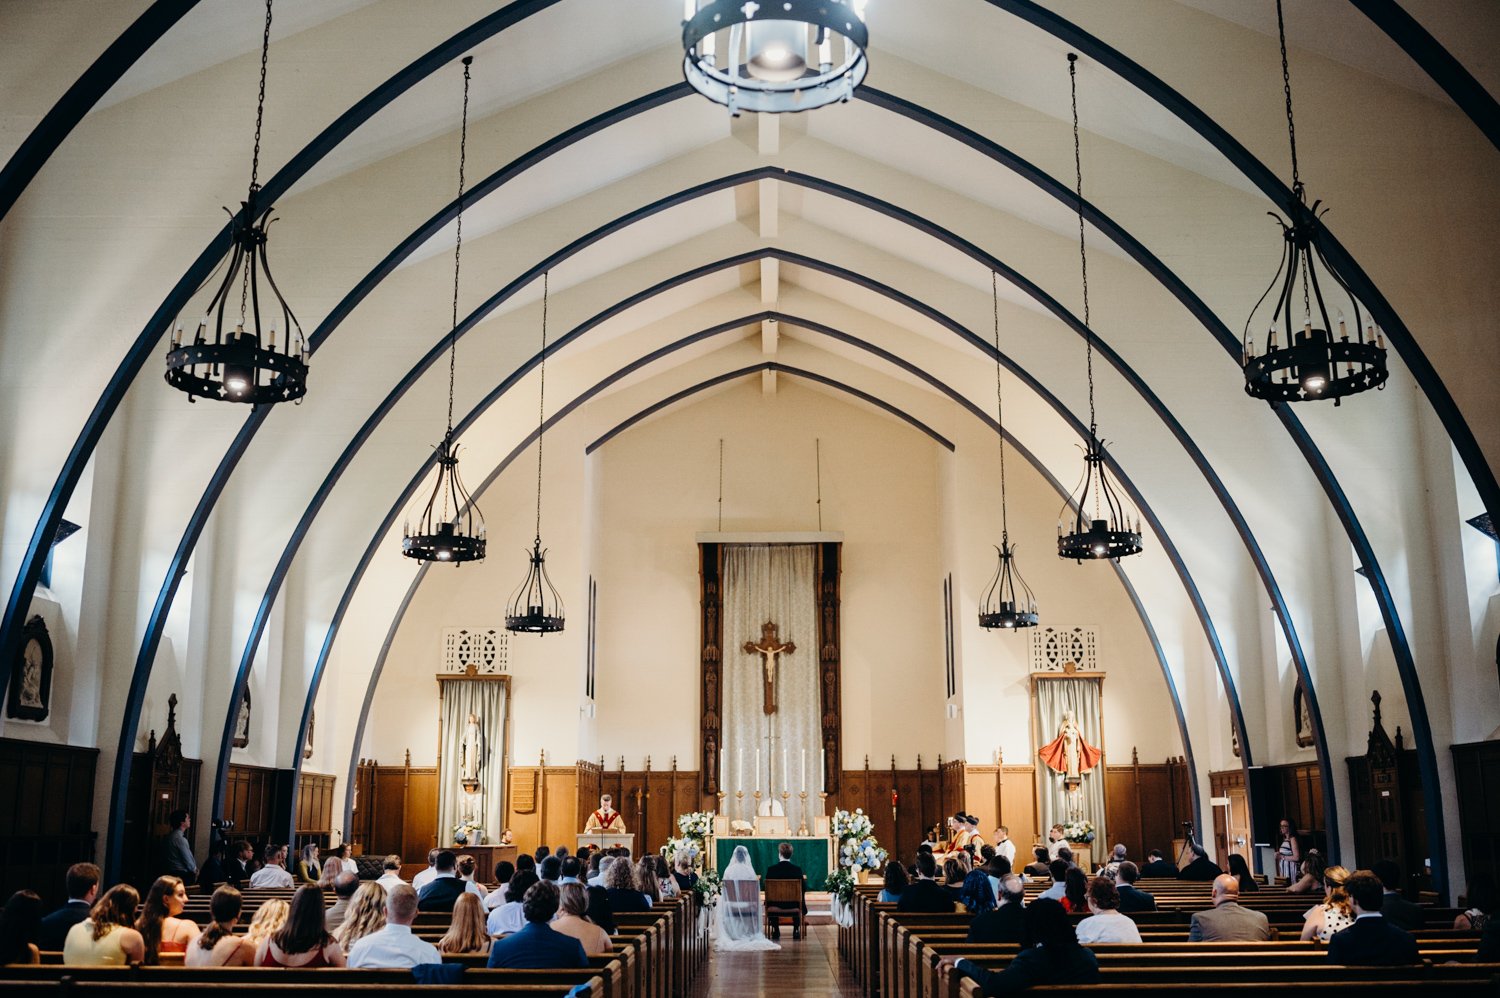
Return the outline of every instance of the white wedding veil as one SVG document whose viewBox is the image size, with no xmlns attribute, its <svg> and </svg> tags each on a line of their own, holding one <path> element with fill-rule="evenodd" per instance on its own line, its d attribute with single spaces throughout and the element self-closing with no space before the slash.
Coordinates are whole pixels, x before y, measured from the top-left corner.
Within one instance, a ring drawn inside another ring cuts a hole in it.
<svg viewBox="0 0 1500 998">
<path fill-rule="evenodd" d="M 715 949 L 735 951 L 772 950 L 781 948 L 765 936 L 759 877 L 753 867 L 746 847 L 742 845 L 736 847 L 728 864 L 721 875 L 721 894 L 718 906 L 718 919 L 714 942 Z"/>
</svg>

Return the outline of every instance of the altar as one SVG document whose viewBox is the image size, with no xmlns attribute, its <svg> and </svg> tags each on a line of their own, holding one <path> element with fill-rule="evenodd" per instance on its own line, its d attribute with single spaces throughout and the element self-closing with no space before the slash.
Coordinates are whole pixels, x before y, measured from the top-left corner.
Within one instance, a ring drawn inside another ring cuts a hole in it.
<svg viewBox="0 0 1500 998">
<path fill-rule="evenodd" d="M 764 881 L 765 872 L 779 860 L 778 847 L 784 841 L 792 846 L 791 861 L 802 869 L 806 877 L 806 890 L 811 891 L 824 891 L 828 875 L 835 869 L 833 838 L 824 836 L 719 836 L 708 839 L 707 853 L 714 870 L 721 870 L 728 866 L 735 847 L 744 845 L 749 853 L 752 866 Z"/>
</svg>

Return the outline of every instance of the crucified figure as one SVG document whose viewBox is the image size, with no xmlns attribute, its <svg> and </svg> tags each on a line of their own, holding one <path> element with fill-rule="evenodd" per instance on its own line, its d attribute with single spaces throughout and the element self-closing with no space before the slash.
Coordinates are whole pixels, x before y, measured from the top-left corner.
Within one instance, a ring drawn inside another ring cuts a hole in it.
<svg viewBox="0 0 1500 998">
<path fill-rule="evenodd" d="M 795 643 L 780 643 L 777 635 L 779 626 L 769 621 L 762 625 L 762 639 L 759 644 L 747 641 L 742 648 L 746 653 L 762 655 L 763 660 L 764 714 L 773 715 L 777 709 L 775 686 L 777 659 L 782 653 L 790 654 L 796 650 Z"/>
</svg>

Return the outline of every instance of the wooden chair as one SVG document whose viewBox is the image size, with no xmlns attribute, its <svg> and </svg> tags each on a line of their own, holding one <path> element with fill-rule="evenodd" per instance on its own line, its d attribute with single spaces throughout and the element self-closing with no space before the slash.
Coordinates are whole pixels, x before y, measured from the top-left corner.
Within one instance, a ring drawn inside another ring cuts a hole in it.
<svg viewBox="0 0 1500 998">
<path fill-rule="evenodd" d="M 782 918 L 789 918 L 793 921 L 794 938 L 801 938 L 804 914 L 804 880 L 800 878 L 796 879 L 775 879 L 767 878 L 765 882 L 765 918 L 768 927 L 775 927 L 779 933 L 779 925 Z"/>
</svg>

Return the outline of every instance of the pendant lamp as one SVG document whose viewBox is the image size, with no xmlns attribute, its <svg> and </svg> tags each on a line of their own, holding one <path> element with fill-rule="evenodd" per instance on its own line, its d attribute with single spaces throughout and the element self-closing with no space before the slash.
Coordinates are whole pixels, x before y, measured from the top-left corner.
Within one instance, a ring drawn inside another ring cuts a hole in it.
<svg viewBox="0 0 1500 998">
<path fill-rule="evenodd" d="M 1058 517 L 1058 552 L 1060 557 L 1077 561 L 1121 558 L 1142 552 L 1143 546 L 1139 514 L 1129 505 L 1109 471 L 1105 443 L 1098 437 L 1092 363 L 1092 332 L 1089 306 L 1080 142 L 1077 103 L 1077 54 L 1068 53 L 1071 92 L 1077 202 L 1089 408 L 1089 426 L 1084 455 L 1085 466 L 1082 479 Z"/>
<path fill-rule="evenodd" d="M 992 271 L 992 304 L 994 329 L 997 411 L 997 433 L 1000 444 L 1000 490 L 1002 521 L 1002 544 L 997 548 L 998 560 L 996 573 L 982 595 L 979 613 L 979 626 L 988 629 L 1017 629 L 1037 626 L 1039 619 L 1034 595 L 1014 564 L 1014 550 L 1009 541 L 1006 497 L 1005 442 L 1003 420 L 1003 405 L 998 318 L 998 298 L 997 275 Z"/>
<path fill-rule="evenodd" d="M 403 529 L 402 554 L 419 561 L 455 563 L 482 560 L 486 552 L 485 524 L 482 514 L 463 484 L 459 473 L 458 448 L 454 438 L 453 417 L 464 198 L 468 109 L 472 56 L 463 58 L 463 97 L 460 138 L 452 316 L 450 332 L 450 364 L 445 435 L 437 450 L 437 477 L 434 488 L 418 518 L 415 530 L 407 523 Z"/>
<path fill-rule="evenodd" d="M 1274 403 L 1333 399 L 1336 407 L 1344 397 L 1385 387 L 1389 373 L 1383 335 L 1339 273 L 1325 258 L 1320 243 L 1324 231 L 1319 200 L 1308 206 L 1299 169 L 1282 2 L 1277 0 L 1278 30 L 1292 169 L 1292 199 L 1286 207 L 1286 220 L 1271 212 L 1283 232 L 1284 248 L 1279 268 L 1248 318 L 1243 336 L 1242 363 L 1247 394 Z M 1279 282 L 1280 290 L 1269 316 L 1270 322 L 1264 350 L 1258 354 L 1250 330 L 1258 310 Z M 1294 305 L 1300 285 L 1300 327 L 1294 324 Z M 1353 315 L 1353 339 L 1346 325 L 1345 305 Z M 1329 305 L 1333 305 L 1337 321 L 1330 321 Z M 1279 332 L 1285 336 L 1284 345 L 1277 342 Z M 1319 269 L 1327 275 L 1319 281 Z"/>
<path fill-rule="evenodd" d="M 539 407 L 537 441 L 536 531 L 532 551 L 528 554 L 529 567 L 524 581 L 512 596 L 508 605 L 505 626 L 511 632 L 544 634 L 563 631 L 565 624 L 565 611 L 561 600 L 546 571 L 545 564 L 546 551 L 541 546 L 540 529 L 542 510 L 543 443 L 545 424 L 545 375 L 547 348 L 547 330 L 549 273 L 544 272 L 541 357 L 539 368 Z"/>
<path fill-rule="evenodd" d="M 262 202 L 258 171 L 266 86 L 272 0 L 267 0 L 262 45 L 254 143 L 249 190 L 238 215 L 225 208 L 231 217 L 231 245 L 221 279 L 190 341 L 185 342 L 180 316 L 175 327 L 166 359 L 166 383 L 188 395 L 190 402 L 203 398 L 257 405 L 297 400 L 305 395 L 308 369 L 306 341 L 300 326 L 273 279 L 267 255 L 267 235 L 274 206 Z M 225 317 L 236 283 L 240 287 L 238 318 L 226 332 Z M 285 332 L 278 347 L 278 325 Z"/>
</svg>

